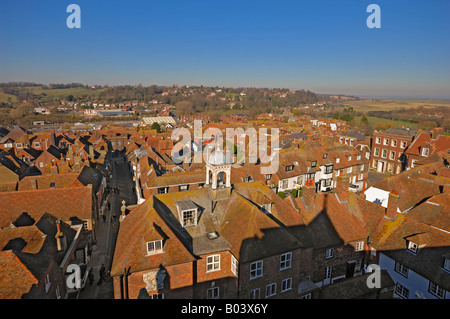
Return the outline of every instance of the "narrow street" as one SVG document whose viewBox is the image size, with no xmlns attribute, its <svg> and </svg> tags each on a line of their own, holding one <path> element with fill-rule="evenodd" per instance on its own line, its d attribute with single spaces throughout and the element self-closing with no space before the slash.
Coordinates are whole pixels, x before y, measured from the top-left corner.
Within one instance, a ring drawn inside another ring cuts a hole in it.
<svg viewBox="0 0 450 319">
<path fill-rule="evenodd" d="M 119 219 L 121 214 L 122 201 L 125 200 L 125 205 L 131 205 L 136 203 L 136 197 L 133 190 L 134 185 L 130 172 L 129 167 L 123 155 L 120 153 L 112 155 L 110 165 L 111 169 L 109 171 L 110 175 L 107 179 L 107 186 L 110 190 L 107 206 L 105 210 L 105 217 L 101 216 L 96 225 L 96 248 L 92 253 L 88 268 L 92 267 L 94 275 L 94 282 L 91 286 L 88 281 L 85 287 L 79 295 L 79 299 L 114 299 L 112 278 L 106 275 L 106 280 L 98 284 L 100 276 L 99 271 L 103 264 L 108 274 L 112 264 L 115 245 L 120 223 Z"/>
</svg>

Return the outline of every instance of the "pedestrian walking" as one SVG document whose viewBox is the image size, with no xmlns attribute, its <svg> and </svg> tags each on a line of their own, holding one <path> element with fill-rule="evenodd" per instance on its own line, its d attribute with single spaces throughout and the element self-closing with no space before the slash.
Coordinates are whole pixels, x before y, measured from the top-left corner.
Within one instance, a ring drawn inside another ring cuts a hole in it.
<svg viewBox="0 0 450 319">
<path fill-rule="evenodd" d="M 99 277 L 100 277 L 97 285 L 103 284 L 102 283 L 105 278 L 105 267 L 103 263 L 99 271 Z"/>
<path fill-rule="evenodd" d="M 94 277 L 93 268 L 90 268 L 89 270 L 88 277 L 90 284 L 91 287 L 94 281 Z"/>
<path fill-rule="evenodd" d="M 104 214 L 102 214 L 103 222 L 104 224 L 106 221 L 106 215 Z"/>
</svg>

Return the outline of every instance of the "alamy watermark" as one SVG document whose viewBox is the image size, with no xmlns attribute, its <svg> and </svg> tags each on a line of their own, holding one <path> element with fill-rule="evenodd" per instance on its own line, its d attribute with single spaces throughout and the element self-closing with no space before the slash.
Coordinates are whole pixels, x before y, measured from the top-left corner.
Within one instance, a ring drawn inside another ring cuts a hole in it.
<svg viewBox="0 0 450 319">
<path fill-rule="evenodd" d="M 194 120 L 194 136 L 193 140 L 189 130 L 185 128 L 177 128 L 172 131 L 171 139 L 177 141 L 181 138 L 182 139 L 173 146 L 171 153 L 171 158 L 173 162 L 177 164 L 184 163 L 203 163 L 203 161 L 220 165 L 223 164 L 230 164 L 234 162 L 244 164 L 246 161 L 246 150 L 248 147 L 248 162 L 254 164 L 262 164 L 260 170 L 261 174 L 272 174 L 277 172 L 279 167 L 279 128 L 270 128 L 270 134 L 268 128 L 259 128 L 257 132 L 255 128 L 250 127 L 245 130 L 241 128 L 227 128 L 223 131 L 217 128 L 211 127 L 207 129 L 203 132 L 201 120 Z M 248 137 L 249 142 L 245 143 Z M 225 133 L 225 140 L 224 138 L 223 133 Z M 268 144 L 270 139 L 270 147 Z"/>
</svg>

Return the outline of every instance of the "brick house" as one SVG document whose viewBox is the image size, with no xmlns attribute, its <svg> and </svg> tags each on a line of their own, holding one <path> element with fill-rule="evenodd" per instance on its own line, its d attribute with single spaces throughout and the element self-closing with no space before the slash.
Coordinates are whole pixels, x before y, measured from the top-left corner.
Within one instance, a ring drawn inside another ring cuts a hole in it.
<svg viewBox="0 0 450 319">
<path fill-rule="evenodd" d="M 371 153 L 372 157 L 371 162 L 371 168 L 375 169 L 378 172 L 396 174 L 398 174 L 405 169 L 407 164 L 405 155 L 404 154 L 407 149 L 412 142 L 416 132 L 415 130 L 398 128 L 392 128 L 385 131 L 374 131 L 372 141 L 372 149 Z"/>
</svg>

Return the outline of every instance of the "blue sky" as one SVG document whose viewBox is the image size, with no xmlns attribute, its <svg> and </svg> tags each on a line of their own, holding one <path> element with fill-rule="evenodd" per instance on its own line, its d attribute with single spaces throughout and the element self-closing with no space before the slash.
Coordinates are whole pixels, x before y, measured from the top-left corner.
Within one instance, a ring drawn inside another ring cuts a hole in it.
<svg viewBox="0 0 450 319">
<path fill-rule="evenodd" d="M 203 85 L 234 87 L 265 87 L 307 89 L 321 93 L 335 93 L 371 96 L 450 98 L 450 1 L 362 0 L 267 1 L 261 0 L 219 1 L 87 0 L 16 0 L 12 1 L 1 0 L 0 5 L 0 82 L 15 81 L 30 81 L 42 83 L 58 83 L 79 82 L 88 84 Z M 67 6 L 73 2 L 81 7 L 81 29 L 70 29 L 66 26 Z M 368 29 L 366 7 L 373 2 L 381 7 L 381 29 Z"/>
</svg>

